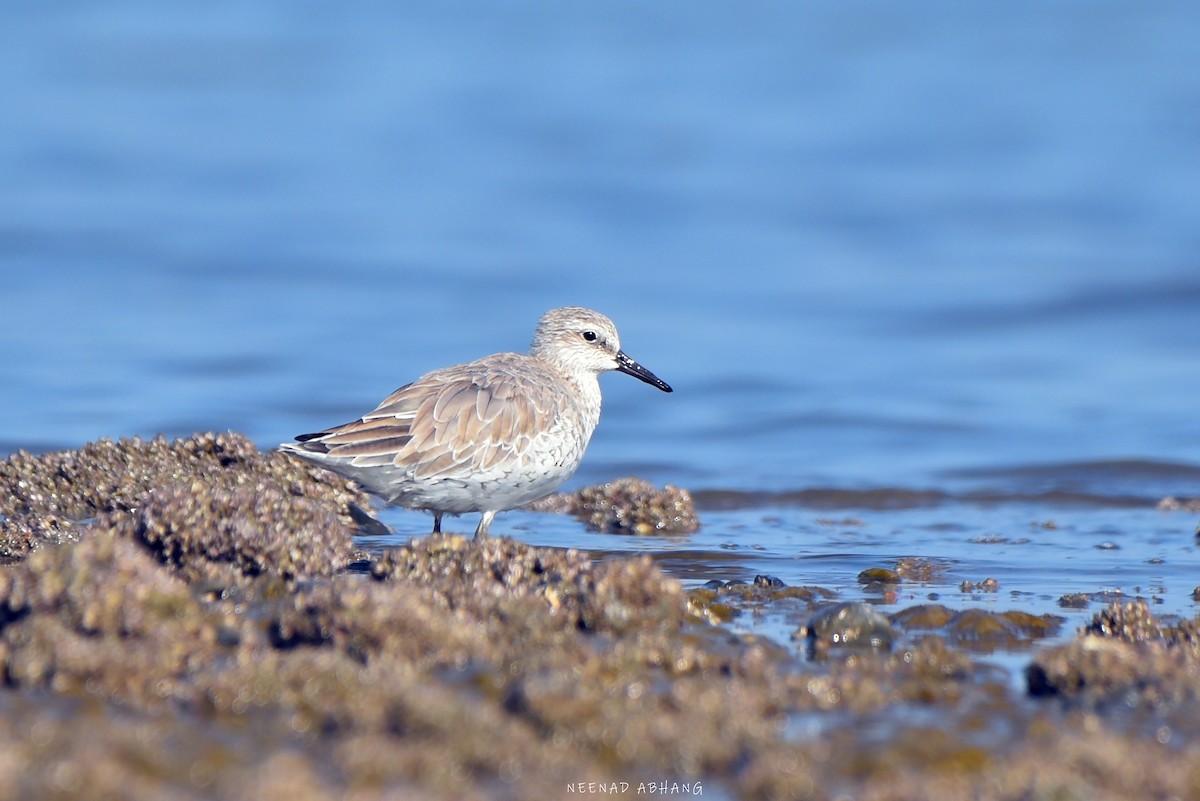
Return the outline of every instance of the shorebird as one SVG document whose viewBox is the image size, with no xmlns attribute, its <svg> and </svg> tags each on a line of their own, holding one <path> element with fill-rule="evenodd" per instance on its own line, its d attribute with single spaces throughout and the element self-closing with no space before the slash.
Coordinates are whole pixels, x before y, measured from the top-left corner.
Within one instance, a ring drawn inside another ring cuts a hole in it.
<svg viewBox="0 0 1200 801">
<path fill-rule="evenodd" d="M 672 388 L 623 352 L 615 325 L 601 313 L 576 306 L 548 310 L 537 324 L 529 354 L 501 353 L 434 371 L 398 389 L 360 419 L 318 432 L 300 435 L 279 449 L 348 477 L 388 503 L 433 513 L 433 533 L 439 533 L 444 514 L 481 513 L 475 537 L 484 538 L 495 515 L 549 495 L 576 471 L 599 419 L 602 402 L 598 375 L 616 369 L 669 393 Z"/>
</svg>

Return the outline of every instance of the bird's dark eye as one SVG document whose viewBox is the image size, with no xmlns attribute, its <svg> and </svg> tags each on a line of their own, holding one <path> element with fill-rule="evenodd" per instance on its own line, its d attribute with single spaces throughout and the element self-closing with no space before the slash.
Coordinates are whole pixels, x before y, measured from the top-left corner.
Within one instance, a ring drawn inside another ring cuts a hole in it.
<svg viewBox="0 0 1200 801">
<path fill-rule="evenodd" d="M 591 342 L 595 342 L 598 338 L 597 332 L 592 331 L 588 330 L 582 332 L 582 336 L 586 341 Z"/>
</svg>

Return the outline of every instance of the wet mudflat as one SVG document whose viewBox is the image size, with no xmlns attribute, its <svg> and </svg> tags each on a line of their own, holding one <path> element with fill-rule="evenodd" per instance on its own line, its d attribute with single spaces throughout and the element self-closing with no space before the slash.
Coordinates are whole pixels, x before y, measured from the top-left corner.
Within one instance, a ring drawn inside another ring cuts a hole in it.
<svg viewBox="0 0 1200 801">
<path fill-rule="evenodd" d="M 854 569 L 836 553 L 782 556 L 731 538 L 717 510 L 698 529 L 688 493 L 629 482 L 582 492 L 560 507 L 598 529 L 596 553 L 532 544 L 567 519 L 542 512 L 516 516 L 524 531 L 478 543 L 454 534 L 414 539 L 358 536 L 368 499 L 332 475 L 259 449 L 237 434 L 204 434 L 178 440 L 104 442 L 36 457 L 20 453 L 0 463 L 0 546 L 7 563 L 0 577 L 0 798 L 541 798 L 655 795 L 743 798 L 1167 799 L 1200 797 L 1200 629 L 1175 585 L 1119 594 L 1072 589 L 1111 586 L 1111 578 L 1086 574 L 1122 537 L 1095 527 L 1061 592 L 1024 593 L 1003 569 L 1005 548 L 1066 548 L 1045 520 L 1024 538 L 969 533 L 991 557 L 963 564 L 916 540 L 909 555 L 879 555 Z M 908 506 L 844 516 L 836 505 L 812 527 L 858 543 L 902 519 Z M 787 507 L 768 514 L 762 525 L 787 526 Z"/>
</svg>

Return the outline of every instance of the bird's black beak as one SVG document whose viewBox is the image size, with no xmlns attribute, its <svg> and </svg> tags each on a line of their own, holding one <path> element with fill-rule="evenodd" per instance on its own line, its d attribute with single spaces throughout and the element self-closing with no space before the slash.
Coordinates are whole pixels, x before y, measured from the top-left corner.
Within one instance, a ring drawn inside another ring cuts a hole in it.
<svg viewBox="0 0 1200 801">
<path fill-rule="evenodd" d="M 630 375 L 663 391 L 669 393 L 673 391 L 671 387 L 622 351 L 618 351 L 616 358 L 618 364 L 617 371 Z"/>
</svg>

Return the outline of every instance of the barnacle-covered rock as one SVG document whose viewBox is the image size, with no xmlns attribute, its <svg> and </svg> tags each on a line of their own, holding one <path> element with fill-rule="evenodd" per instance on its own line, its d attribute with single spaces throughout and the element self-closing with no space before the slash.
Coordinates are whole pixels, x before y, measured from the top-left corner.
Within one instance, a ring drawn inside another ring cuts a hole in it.
<svg viewBox="0 0 1200 801">
<path fill-rule="evenodd" d="M 700 525 L 691 496 L 687 490 L 668 485 L 660 489 L 645 480 L 634 478 L 624 478 L 603 484 L 587 487 L 573 493 L 557 494 L 529 505 L 533 510 L 571 514 L 581 519 L 591 528 L 597 531 L 620 534 L 682 534 L 695 532 Z"/>
<path fill-rule="evenodd" d="M 1034 695 L 1053 695 L 1091 705 L 1111 703 L 1155 707 L 1200 703 L 1200 687 L 1195 680 L 1200 668 L 1200 621 L 1188 620 L 1166 627 L 1154 618 L 1146 602 L 1138 600 L 1125 604 L 1115 604 L 1096 614 L 1091 623 L 1081 629 L 1073 642 L 1040 652 L 1026 671 L 1029 692 Z"/>
<path fill-rule="evenodd" d="M 346 567 L 356 554 L 351 530 L 331 506 L 272 487 L 223 489 L 196 481 L 189 485 L 177 485 L 149 494 L 136 514 L 111 517 L 114 529 L 133 537 L 189 581 L 229 581 L 228 567 L 235 576 L 253 577 L 268 573 L 290 580 L 333 575 Z"/>
<path fill-rule="evenodd" d="M 0 559 L 16 560 L 43 545 L 75 541 L 84 533 L 87 523 L 102 515 L 136 514 L 146 503 L 149 495 L 180 485 L 229 490 L 241 489 L 251 493 L 270 491 L 301 496 L 332 507 L 348 526 L 352 507 L 369 505 L 368 497 L 347 480 L 277 452 L 261 452 L 243 434 L 209 432 L 175 440 L 128 438 L 117 441 L 103 439 L 73 450 L 34 455 L 21 451 L 0 462 Z"/>
</svg>

